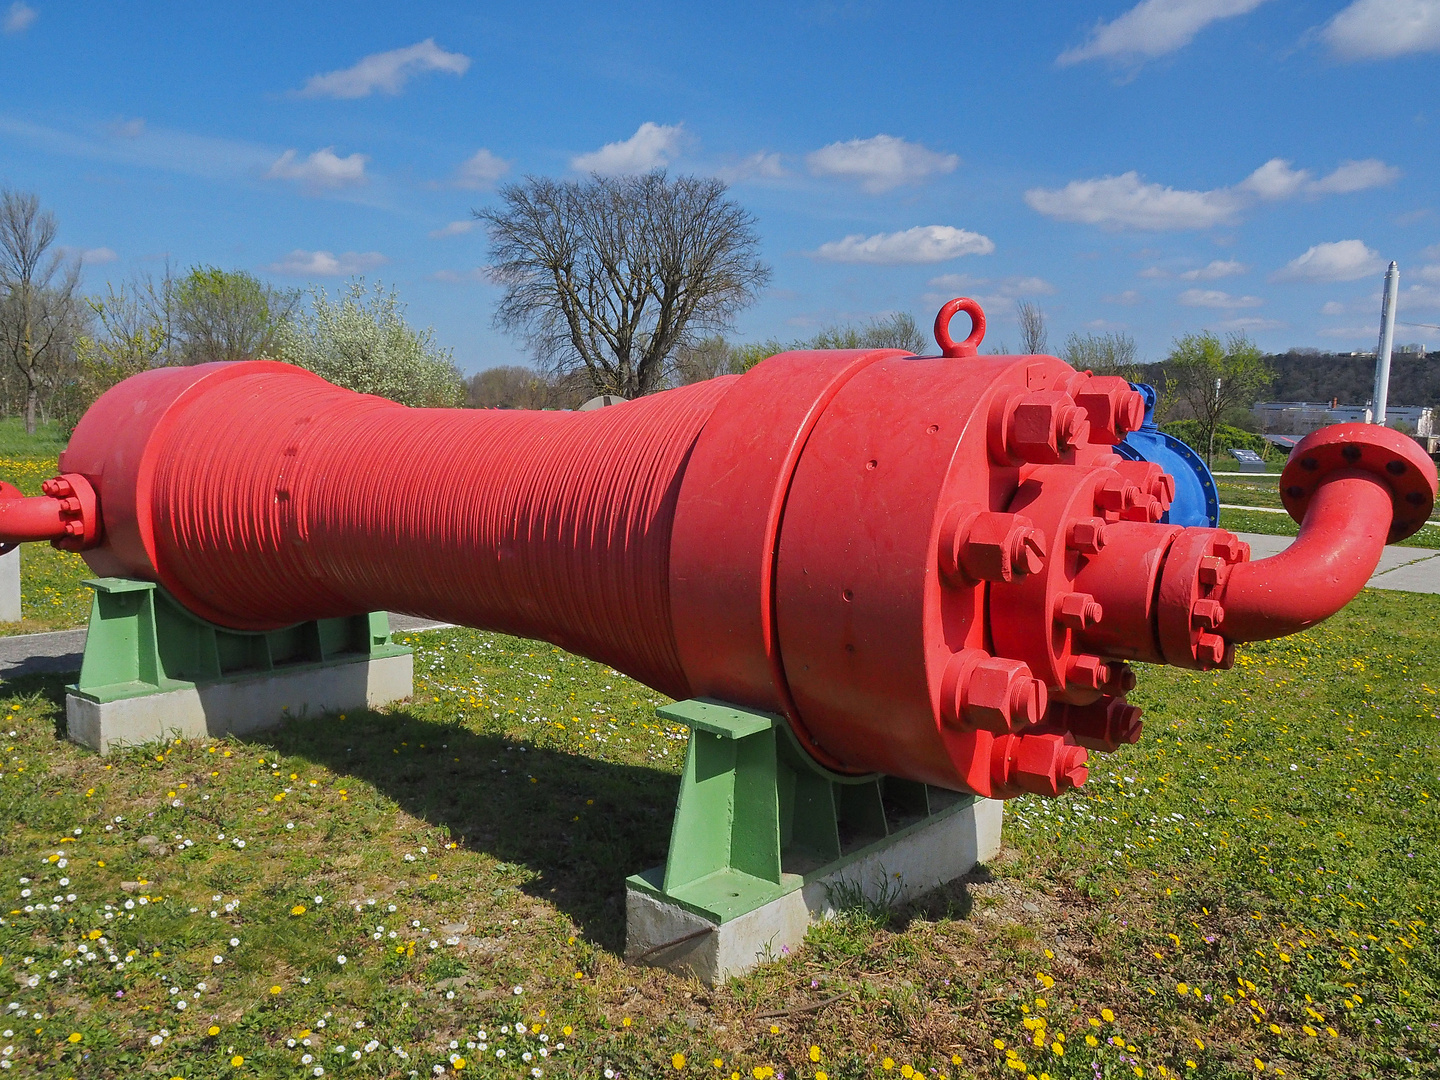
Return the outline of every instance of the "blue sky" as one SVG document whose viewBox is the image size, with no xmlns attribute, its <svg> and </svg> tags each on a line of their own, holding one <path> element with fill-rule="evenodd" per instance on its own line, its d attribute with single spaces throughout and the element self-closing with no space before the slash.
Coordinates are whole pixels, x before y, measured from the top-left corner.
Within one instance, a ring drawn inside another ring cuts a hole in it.
<svg viewBox="0 0 1440 1080">
<path fill-rule="evenodd" d="M 528 175 L 566 176 L 665 167 L 731 179 L 733 195 L 756 216 L 774 284 L 736 324 L 737 340 L 802 337 L 825 325 L 904 309 L 926 324 L 949 295 L 981 297 L 995 340 L 1016 344 L 1014 301 L 1034 300 L 1048 315 L 1053 351 L 1071 331 L 1128 330 L 1147 359 L 1160 359 L 1178 333 L 1243 329 L 1264 347 L 1374 348 L 1384 262 L 1401 263 L 1400 320 L 1440 324 L 1440 0 L 1166 0 L 1013 4 L 865 2 L 705 5 L 625 3 L 118 5 L 0 0 L 0 183 L 37 192 L 61 220 L 61 242 L 86 256 L 90 287 L 173 263 L 247 268 L 285 286 L 339 285 L 355 271 L 397 286 L 415 323 L 432 326 L 466 371 L 525 359 L 521 345 L 490 326 L 498 291 L 484 280 L 486 239 L 468 212 L 494 203 L 496 185 Z M 1398 339 L 1440 342 L 1440 331 L 1400 327 Z"/>
</svg>

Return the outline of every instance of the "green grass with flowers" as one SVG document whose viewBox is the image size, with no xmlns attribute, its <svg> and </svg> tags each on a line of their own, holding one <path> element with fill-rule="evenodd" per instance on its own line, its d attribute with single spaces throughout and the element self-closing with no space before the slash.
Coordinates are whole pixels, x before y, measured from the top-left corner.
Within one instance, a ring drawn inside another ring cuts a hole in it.
<svg viewBox="0 0 1440 1080">
<path fill-rule="evenodd" d="M 511 1077 L 997 1078 L 1429 1076 L 1440 1070 L 1440 912 L 1439 596 L 1368 591 L 1333 620 L 1296 638 L 1245 648 L 1233 672 L 1207 674 L 1145 668 L 1135 699 L 1147 709 L 1142 744 L 1094 761 L 1089 784 L 1059 801 L 1026 797 L 1008 804 L 1003 855 L 956 884 L 896 913 L 858 908 L 812 930 L 804 947 L 721 989 L 623 962 L 623 877 L 664 857 L 686 733 L 655 720 L 656 696 L 608 669 L 536 643 L 461 629 L 408 636 L 416 648 L 417 698 L 382 712 L 305 717 L 255 739 L 173 743 L 100 758 L 63 739 L 62 678 L 30 677 L 0 687 L 0 1075 L 70 1078 Z"/>
</svg>

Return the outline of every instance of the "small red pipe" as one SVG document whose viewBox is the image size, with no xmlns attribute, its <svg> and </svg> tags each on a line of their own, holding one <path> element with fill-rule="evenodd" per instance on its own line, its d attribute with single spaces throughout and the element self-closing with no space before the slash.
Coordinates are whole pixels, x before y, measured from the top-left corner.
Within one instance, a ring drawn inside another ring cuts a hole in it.
<svg viewBox="0 0 1440 1080">
<path fill-rule="evenodd" d="M 65 519 L 62 515 L 60 501 L 45 495 L 27 497 L 0 492 L 0 545 L 10 546 L 22 542 L 57 540 L 67 536 Z"/>
<path fill-rule="evenodd" d="M 1392 493 L 1385 483 L 1372 473 L 1346 469 L 1325 480 L 1312 496 L 1296 541 L 1280 554 L 1255 562 L 1234 565 L 1220 599 L 1225 613 L 1218 632 L 1231 641 L 1244 642 L 1266 640 L 1297 633 L 1335 614 L 1359 593 L 1378 565 L 1393 518 Z"/>
</svg>

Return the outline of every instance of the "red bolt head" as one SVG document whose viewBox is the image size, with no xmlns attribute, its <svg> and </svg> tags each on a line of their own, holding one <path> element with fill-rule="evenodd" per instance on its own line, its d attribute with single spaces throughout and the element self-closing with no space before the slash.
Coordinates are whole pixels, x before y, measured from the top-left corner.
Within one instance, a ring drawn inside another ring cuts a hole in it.
<svg viewBox="0 0 1440 1080">
<path fill-rule="evenodd" d="M 1166 509 L 1154 496 L 1141 492 L 1136 487 L 1133 497 L 1128 497 L 1129 504 L 1120 513 L 1120 518 L 1124 520 L 1154 523 L 1160 520 Z"/>
<path fill-rule="evenodd" d="M 986 658 L 975 664 L 961 688 L 961 714 L 965 723 L 1000 735 L 1039 722 L 1048 704 L 1048 693 L 1043 683 L 1031 677 L 1029 669 L 1023 662 L 999 658 Z"/>
<path fill-rule="evenodd" d="M 1067 449 L 1085 440 L 1089 430 L 1089 421 L 1084 411 L 1078 408 L 1066 392 L 1053 390 L 1031 392 L 1021 399 L 1011 414 L 1006 431 L 1005 445 L 1009 453 L 1032 463 L 1056 463 Z"/>
<path fill-rule="evenodd" d="M 1073 630 L 1083 630 L 1100 622 L 1103 616 L 1103 608 L 1090 594 L 1076 593 L 1061 594 L 1056 603 L 1055 617 L 1058 622 Z"/>
<path fill-rule="evenodd" d="M 1087 777 L 1087 753 L 1084 748 L 1067 741 L 1064 736 L 1052 733 L 1035 733 L 1026 735 L 1014 736 L 1015 742 L 1007 754 L 1008 782 L 1034 794 L 1055 796 L 1066 790 L 1083 785 Z"/>
<path fill-rule="evenodd" d="M 1215 556 L 1202 556 L 1198 564 L 1198 580 L 1204 585 L 1213 586 L 1218 584 L 1225 565 L 1223 558 Z"/>
<path fill-rule="evenodd" d="M 1139 490 L 1133 483 L 1121 477 L 1113 476 L 1103 481 L 1095 490 L 1095 506 L 1102 510 L 1117 513 L 1127 507 L 1133 505 Z"/>
<path fill-rule="evenodd" d="M 73 488 L 69 481 L 60 476 L 46 480 L 42 485 L 42 493 L 53 498 L 65 498 L 74 494 Z"/>
<path fill-rule="evenodd" d="M 1106 540 L 1104 519 L 1090 518 L 1074 522 L 1068 531 L 1067 542 L 1069 547 L 1086 555 L 1096 555 L 1104 548 Z"/>
<path fill-rule="evenodd" d="M 1192 625 L 1207 630 L 1213 630 L 1223 622 L 1225 613 L 1223 607 L 1219 602 L 1212 599 L 1198 599 L 1194 604 L 1191 611 Z"/>
<path fill-rule="evenodd" d="M 1113 662 L 1109 664 L 1111 677 L 1101 689 L 1107 694 L 1116 697 L 1122 697 L 1132 691 L 1137 684 L 1137 678 L 1132 668 L 1124 662 Z"/>
<path fill-rule="evenodd" d="M 1196 647 L 1196 657 L 1202 668 L 1207 669 L 1221 666 L 1227 657 L 1227 644 L 1224 638 L 1215 634 L 1202 632 L 1199 636 Z"/>
<path fill-rule="evenodd" d="M 1007 582 L 1042 569 L 1045 552 L 1044 536 L 1024 516 L 997 512 L 981 512 L 974 517 L 959 548 L 958 564 L 969 577 L 976 580 Z"/>
<path fill-rule="evenodd" d="M 1212 543 L 1212 554 L 1221 558 L 1229 565 L 1248 560 L 1250 547 L 1231 534 L 1223 534 Z"/>
<path fill-rule="evenodd" d="M 1088 655 L 1073 656 L 1067 665 L 1066 674 L 1066 684 L 1092 690 L 1098 689 L 1111 680 L 1111 673 L 1108 666 L 1099 657 Z"/>
</svg>

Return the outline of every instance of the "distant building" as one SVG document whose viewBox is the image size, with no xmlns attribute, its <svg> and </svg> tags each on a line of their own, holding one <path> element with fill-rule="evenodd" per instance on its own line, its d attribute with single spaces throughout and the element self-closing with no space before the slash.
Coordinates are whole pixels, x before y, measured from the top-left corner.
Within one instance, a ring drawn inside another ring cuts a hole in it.
<svg viewBox="0 0 1440 1080">
<path fill-rule="evenodd" d="M 1329 403 L 1299 402 L 1259 402 L 1252 408 L 1263 433 L 1290 436 L 1302 436 L 1328 425 L 1339 423 L 1373 423 L 1373 412 L 1370 404 L 1359 406 L 1340 406 L 1337 400 Z M 1435 436 L 1434 410 L 1430 407 L 1411 407 L 1389 406 L 1386 412 L 1386 424 L 1392 427 L 1401 422 L 1417 437 Z"/>
<path fill-rule="evenodd" d="M 1427 346 L 1423 343 L 1413 343 L 1396 346 L 1393 350 L 1394 354 L 1421 359 L 1426 359 L 1428 354 Z"/>
</svg>

